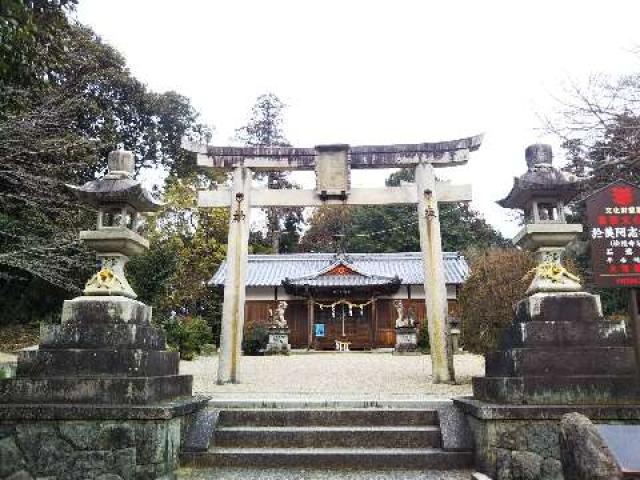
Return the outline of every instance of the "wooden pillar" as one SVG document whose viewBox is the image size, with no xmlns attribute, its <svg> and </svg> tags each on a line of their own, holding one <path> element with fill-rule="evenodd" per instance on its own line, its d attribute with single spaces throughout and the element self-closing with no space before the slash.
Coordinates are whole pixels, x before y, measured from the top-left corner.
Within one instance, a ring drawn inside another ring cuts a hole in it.
<svg viewBox="0 0 640 480">
<path fill-rule="evenodd" d="M 221 328 L 220 348 L 217 384 L 234 383 L 239 383 L 239 372 L 244 321 L 245 299 L 245 287 L 248 256 L 248 245 L 250 214 L 251 170 L 238 165 L 233 172 L 233 185 L 231 191 L 231 202 L 226 262 L 227 268 L 224 290 L 223 314 Z"/>
<path fill-rule="evenodd" d="M 372 317 L 373 329 L 373 344 L 372 348 L 376 348 L 378 341 L 378 325 L 377 308 L 376 304 L 377 300 L 375 296 L 372 296 L 371 299 L 372 303 L 371 304 Z"/>
<path fill-rule="evenodd" d="M 425 300 L 425 304 L 432 363 L 433 383 L 446 383 L 455 381 L 455 374 L 453 366 L 453 358 L 449 342 L 447 318 L 447 305 L 438 208 L 436 193 L 436 183 L 432 164 L 421 163 L 416 166 L 415 177 L 417 192 L 420 241 L 423 260 Z"/>
<path fill-rule="evenodd" d="M 313 339 L 314 317 L 314 313 L 315 309 L 313 297 L 309 297 L 307 301 L 307 308 L 308 312 L 307 316 L 308 320 L 308 351 L 312 348 Z"/>
</svg>

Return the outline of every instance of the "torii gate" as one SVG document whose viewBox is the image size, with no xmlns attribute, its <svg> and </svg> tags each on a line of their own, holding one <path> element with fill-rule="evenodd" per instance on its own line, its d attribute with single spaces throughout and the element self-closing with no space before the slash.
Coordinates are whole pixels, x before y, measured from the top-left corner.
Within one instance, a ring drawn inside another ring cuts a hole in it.
<svg viewBox="0 0 640 480">
<path fill-rule="evenodd" d="M 184 142 L 183 148 L 196 153 L 199 166 L 233 171 L 232 187 L 199 192 L 198 207 L 230 207 L 227 260 L 217 384 L 239 383 L 239 368 L 243 331 L 250 214 L 251 207 L 289 207 L 296 206 L 417 204 L 421 250 L 423 255 L 425 302 L 432 361 L 433 383 L 454 382 L 453 359 L 447 321 L 447 305 L 438 210 L 438 202 L 459 202 L 471 200 L 471 187 L 467 185 L 453 185 L 435 180 L 434 168 L 467 164 L 470 152 L 478 149 L 482 141 L 482 135 L 446 142 L 377 146 L 324 145 L 313 148 L 273 147 L 220 147 Z M 350 169 L 398 168 L 409 167 L 415 169 L 415 184 L 373 189 L 368 188 L 350 189 Z M 316 170 L 316 190 L 251 188 L 252 171 L 271 171 Z"/>
</svg>

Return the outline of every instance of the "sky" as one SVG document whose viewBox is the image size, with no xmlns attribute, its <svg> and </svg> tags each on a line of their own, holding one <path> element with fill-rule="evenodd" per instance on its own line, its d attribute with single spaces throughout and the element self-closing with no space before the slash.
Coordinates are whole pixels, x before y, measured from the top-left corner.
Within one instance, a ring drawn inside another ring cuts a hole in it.
<svg viewBox="0 0 640 480">
<path fill-rule="evenodd" d="M 513 214 L 494 203 L 509 192 L 514 177 L 525 172 L 524 150 L 529 143 L 552 143 L 557 164 L 564 160 L 556 138 L 545 131 L 541 116 L 553 116 L 570 83 L 584 83 L 594 73 L 615 76 L 636 72 L 639 58 L 631 52 L 640 44 L 640 2 L 611 0 L 463 1 L 393 1 L 325 0 L 321 1 L 249 0 L 81 0 L 76 16 L 124 55 L 133 74 L 155 91 L 174 90 L 189 97 L 201 116 L 200 120 L 215 127 L 213 145 L 233 144 L 234 130 L 245 124 L 257 96 L 272 91 L 287 104 L 285 129 L 288 138 L 295 147 L 341 142 L 353 145 L 413 143 L 448 140 L 484 133 L 484 143 L 465 166 L 437 170 L 440 178 L 473 185 L 473 207 L 509 238 L 519 230 Z M 382 186 L 386 172 L 356 171 L 352 179 L 353 187 Z M 299 177 L 300 183 L 312 188 L 310 177 Z"/>
</svg>

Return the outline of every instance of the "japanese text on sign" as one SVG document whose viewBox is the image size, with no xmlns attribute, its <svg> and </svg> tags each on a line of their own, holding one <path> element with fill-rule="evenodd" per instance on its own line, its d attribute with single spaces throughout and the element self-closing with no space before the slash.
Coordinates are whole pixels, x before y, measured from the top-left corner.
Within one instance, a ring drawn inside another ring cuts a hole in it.
<svg viewBox="0 0 640 480">
<path fill-rule="evenodd" d="M 618 181 L 596 192 L 586 200 L 592 255 L 592 261 L 595 283 L 600 286 L 608 287 L 631 286 L 640 286 L 640 192 L 638 187 L 622 181 Z"/>
</svg>

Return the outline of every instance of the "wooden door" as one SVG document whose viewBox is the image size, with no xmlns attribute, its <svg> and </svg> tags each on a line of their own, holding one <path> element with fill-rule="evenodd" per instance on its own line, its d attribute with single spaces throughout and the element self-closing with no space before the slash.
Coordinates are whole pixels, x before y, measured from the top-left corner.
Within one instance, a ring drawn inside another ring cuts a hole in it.
<svg viewBox="0 0 640 480">
<path fill-rule="evenodd" d="M 335 313 L 329 308 L 321 308 L 316 305 L 314 314 L 316 323 L 324 324 L 325 333 L 323 337 L 317 337 L 314 330 L 314 347 L 318 349 L 327 350 L 334 350 L 336 339 L 351 342 L 350 348 L 354 350 L 369 349 L 373 347 L 373 334 L 371 309 L 370 305 L 364 307 L 362 311 L 358 308 L 352 308 L 350 312 L 348 306 L 342 304 L 335 307 Z M 327 304 L 332 303 L 332 299 L 319 302 Z M 357 300 L 353 303 L 365 303 L 367 300 Z"/>
</svg>

